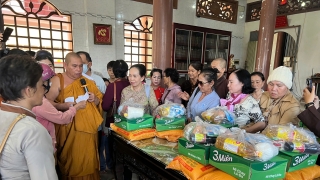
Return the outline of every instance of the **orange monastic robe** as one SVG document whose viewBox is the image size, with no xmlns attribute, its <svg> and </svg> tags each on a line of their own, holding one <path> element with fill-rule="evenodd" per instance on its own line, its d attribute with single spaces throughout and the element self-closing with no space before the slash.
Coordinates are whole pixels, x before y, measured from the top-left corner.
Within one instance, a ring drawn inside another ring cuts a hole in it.
<svg viewBox="0 0 320 180">
<path fill-rule="evenodd" d="M 58 165 L 62 174 L 62 179 L 79 180 L 99 180 L 99 163 L 97 133 L 99 125 L 102 123 L 102 118 L 101 114 L 102 110 L 101 105 L 102 99 L 102 95 L 94 83 L 94 82 L 84 77 L 80 77 L 86 80 L 89 91 L 95 94 L 100 100 L 98 107 L 92 102 L 88 102 L 85 109 L 78 110 L 72 122 L 67 125 L 60 125 L 56 124 L 57 156 Z M 85 95 L 85 90 L 81 87 L 80 78 L 76 80 L 71 84 L 64 88 L 64 82 L 62 74 L 57 74 L 60 78 L 60 86 L 61 90 L 57 100 L 60 104 L 64 102 L 65 98 L 73 96 L 75 100 L 80 95 Z"/>
</svg>

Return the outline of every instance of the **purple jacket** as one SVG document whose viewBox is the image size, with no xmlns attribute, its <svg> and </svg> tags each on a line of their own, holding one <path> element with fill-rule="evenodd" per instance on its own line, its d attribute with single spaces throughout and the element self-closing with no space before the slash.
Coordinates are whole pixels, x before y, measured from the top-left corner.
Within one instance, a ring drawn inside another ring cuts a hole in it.
<svg viewBox="0 0 320 180">
<path fill-rule="evenodd" d="M 167 103 L 165 102 L 169 101 L 173 103 L 177 103 L 181 104 L 181 99 L 178 95 L 179 92 L 181 92 L 181 87 L 178 85 L 176 84 L 170 88 L 166 88 L 163 94 L 161 99 L 162 103 Z M 170 93 L 169 91 L 170 89 Z"/>
<path fill-rule="evenodd" d="M 102 109 L 107 112 L 108 110 L 112 108 L 113 104 L 114 96 L 114 83 L 110 83 L 107 88 L 102 100 Z M 115 82 L 116 84 L 116 103 L 117 107 L 119 107 L 121 99 L 121 93 L 124 88 L 130 85 L 129 81 L 123 79 L 120 81 Z M 110 123 L 112 123 L 114 122 L 114 118 L 112 117 L 108 118 L 107 116 L 106 123 L 105 127 L 110 127 Z"/>
</svg>

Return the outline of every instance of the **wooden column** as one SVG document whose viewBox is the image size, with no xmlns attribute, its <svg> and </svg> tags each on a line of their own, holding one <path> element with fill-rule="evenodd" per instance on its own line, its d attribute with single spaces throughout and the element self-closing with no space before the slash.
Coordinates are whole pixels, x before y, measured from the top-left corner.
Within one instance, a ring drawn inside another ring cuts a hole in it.
<svg viewBox="0 0 320 180">
<path fill-rule="evenodd" d="M 255 71 L 259 71 L 263 73 L 266 79 L 268 78 L 270 66 L 270 61 L 272 50 L 273 39 L 274 35 L 275 23 L 277 14 L 277 10 L 278 0 L 263 0 L 262 2 L 261 13 L 259 31 L 257 50 L 255 67 Z"/>
<path fill-rule="evenodd" d="M 173 12 L 173 0 L 156 0 L 154 1 L 153 2 L 153 27 L 152 38 L 153 36 L 152 43 L 152 54 L 153 64 L 154 66 L 163 70 L 166 68 L 171 67 L 171 62 L 172 40 L 172 34 Z"/>
<path fill-rule="evenodd" d="M 0 2 L 0 32 L 2 32 L 3 34 L 4 30 L 4 23 L 2 11 L 2 6 Z M 0 42 L 0 49 L 2 49 L 2 50 L 6 48 L 6 46 L 5 42 Z"/>
<path fill-rule="evenodd" d="M 285 33 L 283 32 L 277 32 L 277 37 L 276 50 L 275 54 L 274 63 L 273 69 L 274 69 L 280 66 L 283 60 L 282 56 L 283 52 L 284 39 Z"/>
</svg>

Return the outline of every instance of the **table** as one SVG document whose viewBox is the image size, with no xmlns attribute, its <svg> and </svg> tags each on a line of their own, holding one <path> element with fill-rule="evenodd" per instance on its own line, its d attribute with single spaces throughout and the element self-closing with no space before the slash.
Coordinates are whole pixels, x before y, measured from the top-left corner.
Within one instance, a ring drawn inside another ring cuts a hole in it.
<svg viewBox="0 0 320 180">
<path fill-rule="evenodd" d="M 171 162 L 174 157 L 178 155 L 177 143 L 170 143 L 165 140 L 162 140 L 158 138 L 153 138 L 144 140 L 136 141 L 131 142 L 123 138 L 123 137 L 112 131 L 111 136 L 113 140 L 113 148 L 115 163 L 121 163 L 124 167 L 124 169 L 128 169 L 139 176 L 140 179 L 148 179 L 163 180 L 167 179 L 170 180 L 177 179 L 182 180 L 186 178 L 182 173 L 174 170 L 169 169 L 165 169 L 166 165 Z M 126 173 L 124 173 L 124 179 L 126 179 Z M 167 143 L 163 142 L 166 141 Z"/>
</svg>

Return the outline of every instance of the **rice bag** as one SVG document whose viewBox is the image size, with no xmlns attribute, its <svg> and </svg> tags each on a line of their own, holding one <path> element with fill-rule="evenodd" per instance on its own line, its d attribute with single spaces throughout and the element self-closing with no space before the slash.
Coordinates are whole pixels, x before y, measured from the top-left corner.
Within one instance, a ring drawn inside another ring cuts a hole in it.
<svg viewBox="0 0 320 180">
<path fill-rule="evenodd" d="M 166 167 L 166 169 L 172 169 L 180 171 L 188 178 L 186 179 L 196 180 L 201 177 L 217 169 L 211 165 L 207 165 L 205 166 L 189 158 L 182 155 L 179 155 L 173 159 L 173 161 L 169 163 Z"/>
<path fill-rule="evenodd" d="M 287 172 L 285 177 L 284 180 L 309 180 L 316 179 L 320 177 L 320 166 L 316 165 L 309 167 L 299 170 L 291 172 Z"/>
<path fill-rule="evenodd" d="M 165 131 L 160 131 L 162 132 L 157 131 L 156 130 L 155 135 L 159 138 L 165 139 L 170 142 L 177 142 L 179 138 L 181 138 L 183 135 L 183 130 L 169 130 Z"/>
<path fill-rule="evenodd" d="M 149 128 L 142 129 L 131 131 L 127 131 L 119 127 L 118 127 L 112 123 L 111 122 L 110 126 L 112 130 L 126 139 L 130 141 L 135 141 L 155 137 L 155 129 Z"/>
</svg>

